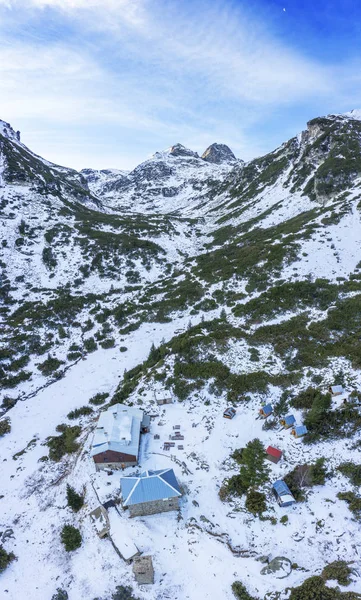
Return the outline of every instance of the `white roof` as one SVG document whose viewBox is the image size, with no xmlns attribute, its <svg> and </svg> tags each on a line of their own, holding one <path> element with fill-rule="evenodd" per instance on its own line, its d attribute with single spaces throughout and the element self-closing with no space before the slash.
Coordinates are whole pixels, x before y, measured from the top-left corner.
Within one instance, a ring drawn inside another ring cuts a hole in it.
<svg viewBox="0 0 361 600">
<path fill-rule="evenodd" d="M 134 456 L 138 456 L 139 443 L 141 423 L 143 418 L 143 411 L 137 408 L 127 406 L 120 404 L 116 404 L 100 414 L 93 440 L 91 455 L 94 456 L 108 450 L 125 453 Z"/>
<path fill-rule="evenodd" d="M 332 393 L 343 393 L 343 386 L 341 385 L 333 385 L 335 386 L 331 386 Z"/>
<path fill-rule="evenodd" d="M 140 553 L 133 541 L 131 531 L 128 523 L 123 519 L 119 515 L 114 507 L 111 507 L 108 512 L 110 524 L 110 535 L 115 545 L 121 554 L 124 560 L 129 560 Z"/>
<path fill-rule="evenodd" d="M 170 391 L 168 390 L 158 390 L 156 391 L 155 392 L 155 396 L 156 400 L 171 399 L 172 397 L 172 395 Z"/>
</svg>

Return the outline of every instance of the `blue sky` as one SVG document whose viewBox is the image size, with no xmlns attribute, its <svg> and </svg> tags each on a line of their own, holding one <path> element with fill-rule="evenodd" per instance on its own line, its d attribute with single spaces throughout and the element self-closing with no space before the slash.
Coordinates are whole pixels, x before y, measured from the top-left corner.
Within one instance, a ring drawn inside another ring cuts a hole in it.
<svg viewBox="0 0 361 600">
<path fill-rule="evenodd" d="M 361 106 L 361 3 L 355 0 L 35 0 L 0 0 L 0 118 L 21 130 L 24 143 L 49 160 L 77 168 L 131 168 L 157 151 L 179 142 L 201 153 L 213 141 L 227 143 L 239 157 L 247 160 L 271 150 L 303 129 L 308 118 L 332 112 L 344 112 Z"/>
</svg>

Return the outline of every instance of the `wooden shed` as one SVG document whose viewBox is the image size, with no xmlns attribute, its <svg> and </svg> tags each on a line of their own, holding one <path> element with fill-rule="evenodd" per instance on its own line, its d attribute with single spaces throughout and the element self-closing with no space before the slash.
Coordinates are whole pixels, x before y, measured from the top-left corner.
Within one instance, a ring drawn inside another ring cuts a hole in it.
<svg viewBox="0 0 361 600">
<path fill-rule="evenodd" d="M 157 405 L 171 404 L 173 402 L 173 398 L 171 392 L 168 390 L 158 390 L 154 392 L 155 402 L 156 400 Z"/>
<path fill-rule="evenodd" d="M 341 385 L 332 385 L 334 386 L 330 386 L 328 391 L 330 392 L 332 396 L 342 395 L 344 392 L 343 386 Z"/>
<path fill-rule="evenodd" d="M 223 417 L 229 419 L 233 419 L 236 413 L 236 412 L 235 408 L 231 407 L 229 407 L 224 411 L 223 416 Z"/>
<path fill-rule="evenodd" d="M 294 415 L 290 414 L 292 415 L 287 415 L 286 417 L 282 417 L 280 420 L 280 424 L 286 428 L 287 429 L 294 426 L 296 422 Z"/>
<path fill-rule="evenodd" d="M 292 435 L 296 438 L 299 438 L 305 435 L 308 431 L 306 426 L 304 425 L 300 425 L 302 426 L 297 426 L 292 429 L 291 434 Z"/>
<path fill-rule="evenodd" d="M 263 418 L 266 418 L 272 414 L 273 410 L 273 408 L 271 404 L 267 404 L 267 405 L 262 406 L 259 411 L 259 415 Z"/>
<path fill-rule="evenodd" d="M 273 487 L 272 485 L 273 492 L 277 500 L 278 504 L 282 507 L 286 507 L 294 504 L 296 501 L 286 483 L 282 480 L 277 480 L 279 481 L 274 482 Z"/>
<path fill-rule="evenodd" d="M 272 446 L 268 446 L 266 450 L 266 458 L 272 462 L 276 464 L 279 462 L 282 456 L 282 451 Z"/>
</svg>

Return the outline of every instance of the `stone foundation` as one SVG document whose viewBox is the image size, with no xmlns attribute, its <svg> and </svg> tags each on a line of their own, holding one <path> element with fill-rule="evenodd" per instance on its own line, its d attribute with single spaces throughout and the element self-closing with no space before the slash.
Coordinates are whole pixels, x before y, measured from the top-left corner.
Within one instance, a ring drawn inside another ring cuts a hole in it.
<svg viewBox="0 0 361 600">
<path fill-rule="evenodd" d="M 134 505 L 129 506 L 129 513 L 131 517 L 151 515 L 180 509 L 179 508 L 179 501 L 178 497 L 168 499 L 164 500 L 160 500 L 149 502 L 141 503 Z"/>
</svg>

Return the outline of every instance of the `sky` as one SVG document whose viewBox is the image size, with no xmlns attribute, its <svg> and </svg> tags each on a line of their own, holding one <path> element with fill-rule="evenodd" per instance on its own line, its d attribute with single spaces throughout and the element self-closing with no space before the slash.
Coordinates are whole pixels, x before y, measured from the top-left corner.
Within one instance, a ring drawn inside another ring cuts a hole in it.
<svg viewBox="0 0 361 600">
<path fill-rule="evenodd" d="M 213 142 L 227 143 L 238 157 L 247 160 L 269 152 L 305 128 L 306 121 L 316 116 L 361 108 L 361 3 L 357 0 L 0 0 L 0 117 L 21 132 L 23 142 L 38 154 L 56 163 L 80 169 L 85 167 L 131 169 L 154 153 L 179 142 L 201 153 Z"/>
</svg>

